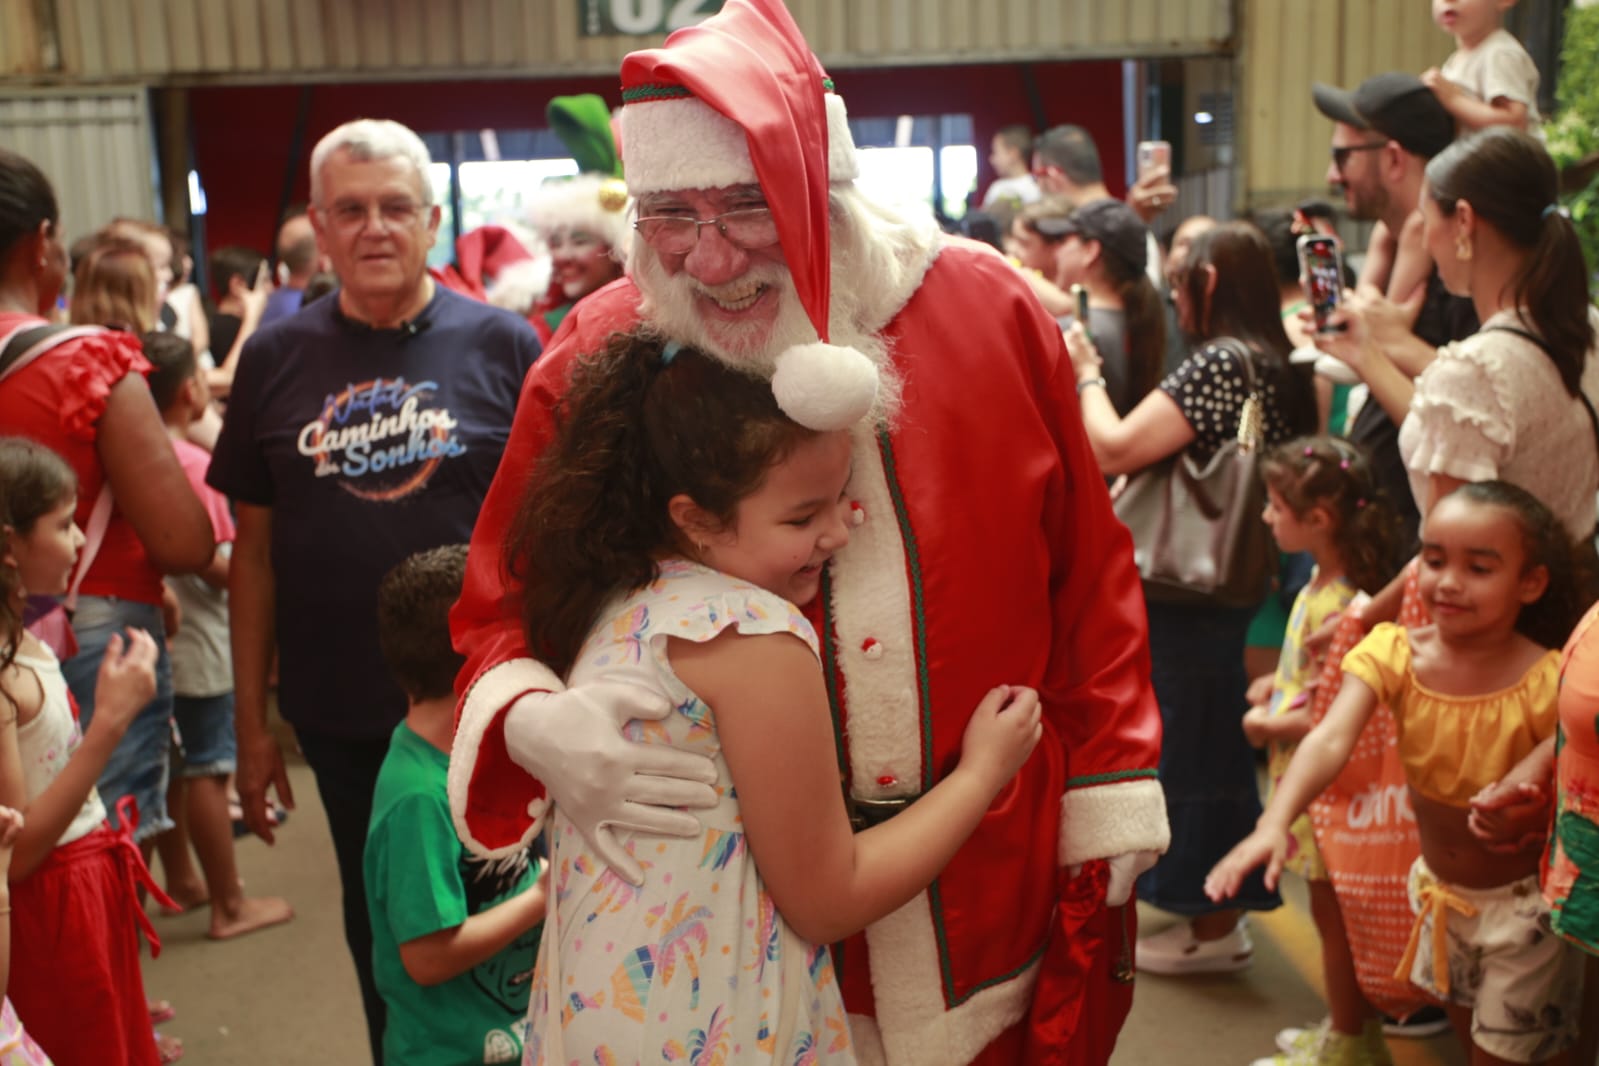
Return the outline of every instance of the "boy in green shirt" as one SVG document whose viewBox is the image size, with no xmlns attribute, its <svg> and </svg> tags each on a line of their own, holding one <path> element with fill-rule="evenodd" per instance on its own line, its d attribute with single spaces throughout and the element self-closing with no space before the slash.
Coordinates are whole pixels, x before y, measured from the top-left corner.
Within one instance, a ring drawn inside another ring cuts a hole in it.
<svg viewBox="0 0 1599 1066">
<path fill-rule="evenodd" d="M 471 858 L 455 834 L 447 801 L 446 780 L 453 727 L 453 678 L 463 662 L 451 646 L 446 615 L 463 586 L 466 546 L 436 548 L 412 556 L 386 575 L 378 590 L 378 627 L 383 656 L 408 698 L 408 716 L 395 730 L 378 778 L 364 856 L 365 887 L 373 931 L 374 974 L 388 1011 L 383 1044 L 385 1066 L 458 1066 L 521 1062 L 530 984 L 545 910 L 547 882 L 537 878 L 536 859 L 509 870 Z"/>
</svg>

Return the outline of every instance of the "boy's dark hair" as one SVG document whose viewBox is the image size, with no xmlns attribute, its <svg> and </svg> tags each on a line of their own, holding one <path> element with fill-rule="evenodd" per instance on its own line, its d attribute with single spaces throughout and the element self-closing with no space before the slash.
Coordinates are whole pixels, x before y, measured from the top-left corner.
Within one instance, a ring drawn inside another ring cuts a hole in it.
<svg viewBox="0 0 1599 1066">
<path fill-rule="evenodd" d="M 1503 481 L 1494 480 L 1461 484 L 1445 499 L 1455 497 L 1504 510 L 1514 518 L 1521 532 L 1527 570 L 1542 564 L 1548 572 L 1548 585 L 1539 600 L 1523 606 L 1516 621 L 1516 631 L 1546 648 L 1561 649 L 1584 612 L 1594 601 L 1595 576 L 1591 566 L 1592 548 L 1573 544 L 1568 532 L 1546 505 L 1521 487 Z"/>
<path fill-rule="evenodd" d="M 562 675 L 569 669 L 602 605 L 614 595 L 644 587 L 657 576 L 657 557 L 686 547 L 667 510 L 670 499 L 682 493 L 724 526 L 733 522 L 739 501 L 760 487 L 770 467 L 816 433 L 793 422 L 779 409 L 768 381 L 742 373 L 696 350 L 678 347 L 671 359 L 663 358 L 664 341 L 647 334 L 613 334 L 605 352 L 579 360 L 556 416 L 557 434 L 529 479 L 510 536 L 506 563 L 521 586 L 523 630 L 534 655 Z"/>
<path fill-rule="evenodd" d="M 1316 506 L 1326 510 L 1335 524 L 1332 540 L 1344 563 L 1348 580 L 1357 588 L 1374 594 L 1391 579 L 1399 566 L 1399 518 L 1380 489 L 1365 455 L 1353 443 L 1332 437 L 1302 437 L 1272 448 L 1260 459 L 1260 475 L 1267 486 L 1278 493 L 1296 517 L 1302 519 Z"/>
<path fill-rule="evenodd" d="M 381 652 L 392 676 L 412 702 L 452 696 L 455 678 L 466 659 L 453 649 L 449 628 L 449 611 L 462 591 L 468 546 L 461 544 L 432 548 L 412 555 L 384 575 L 377 593 L 377 624 Z"/>
<path fill-rule="evenodd" d="M 255 250 L 241 246 L 228 246 L 215 251 L 209 260 L 212 282 L 216 295 L 219 300 L 229 295 L 232 278 L 239 277 L 247 287 L 252 287 L 261 264 L 265 261 L 265 257 Z"/>
<path fill-rule="evenodd" d="M 1043 159 L 1045 163 L 1058 167 L 1075 185 L 1090 185 L 1104 181 L 1100 156 L 1091 134 L 1079 125 L 1060 125 L 1052 128 L 1039 135 L 1033 143 L 1033 153 Z"/>
<path fill-rule="evenodd" d="M 165 414 L 176 401 L 184 384 L 195 377 L 198 370 L 197 358 L 190 341 L 173 333 L 161 331 L 149 331 L 140 336 L 145 355 L 154 369 L 147 379 L 151 394 L 159 410 Z"/>
</svg>

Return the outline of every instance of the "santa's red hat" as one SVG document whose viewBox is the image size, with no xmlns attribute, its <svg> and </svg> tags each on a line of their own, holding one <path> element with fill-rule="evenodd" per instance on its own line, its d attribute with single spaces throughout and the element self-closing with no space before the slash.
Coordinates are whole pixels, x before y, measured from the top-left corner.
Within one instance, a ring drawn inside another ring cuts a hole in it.
<svg viewBox="0 0 1599 1066">
<path fill-rule="evenodd" d="M 625 180 L 635 198 L 653 192 L 758 184 L 764 192 L 800 302 L 823 343 L 790 349 L 778 356 L 774 389 L 781 407 L 795 420 L 816 430 L 844 429 L 866 414 L 876 397 L 877 369 L 860 352 L 828 346 L 831 270 L 828 185 L 852 182 L 860 171 L 844 105 L 781 0 L 728 0 L 720 12 L 701 24 L 674 32 L 662 47 L 629 54 L 621 67 L 623 106 L 620 123 Z"/>
<path fill-rule="evenodd" d="M 853 181 L 860 172 L 844 106 L 781 0 L 728 0 L 720 12 L 699 25 L 674 32 L 662 47 L 629 54 L 621 67 L 624 108 L 620 117 L 624 174 L 633 196 L 667 190 L 700 189 L 759 183 L 774 213 L 780 241 L 802 303 L 822 340 L 827 338 L 830 276 L 828 183 Z"/>
</svg>

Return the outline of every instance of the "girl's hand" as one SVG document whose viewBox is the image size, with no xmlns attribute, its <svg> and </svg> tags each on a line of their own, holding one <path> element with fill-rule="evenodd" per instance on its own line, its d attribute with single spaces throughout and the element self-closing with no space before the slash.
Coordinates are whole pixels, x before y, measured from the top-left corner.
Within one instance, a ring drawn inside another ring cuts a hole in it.
<svg viewBox="0 0 1599 1066">
<path fill-rule="evenodd" d="M 1260 705 L 1269 703 L 1275 684 L 1275 672 L 1260 675 L 1251 681 L 1246 691 L 1246 702 L 1252 706 Z"/>
<path fill-rule="evenodd" d="M 992 792 L 997 793 L 1016 773 L 1034 749 L 1042 734 L 1041 708 L 1037 691 L 1019 686 L 999 686 L 988 693 L 977 707 L 965 730 L 959 767 L 975 774 Z"/>
<path fill-rule="evenodd" d="M 1101 376 L 1103 361 L 1088 335 L 1083 323 L 1075 321 L 1064 332 L 1065 340 L 1078 381 Z"/>
<path fill-rule="evenodd" d="M 95 713 L 90 726 L 113 729 L 119 736 L 140 710 L 148 704 L 156 692 L 155 668 L 159 652 L 153 638 L 144 630 L 128 627 L 126 642 L 119 633 L 110 637 L 98 675 L 95 693 Z"/>
<path fill-rule="evenodd" d="M 24 815 L 20 811 L 0 804 L 0 881 L 10 866 L 12 851 L 24 825 Z"/>
<path fill-rule="evenodd" d="M 1252 747 L 1261 748 L 1274 739 L 1269 706 L 1265 704 L 1257 704 L 1249 709 L 1242 717 L 1242 727 L 1246 738 Z"/>
<path fill-rule="evenodd" d="M 1258 827 L 1253 833 L 1233 849 L 1214 867 L 1205 880 L 1204 891 L 1213 902 L 1220 903 L 1236 895 L 1247 875 L 1258 866 L 1266 865 L 1265 884 L 1268 890 L 1275 889 L 1288 853 L 1289 839 L 1286 833 Z"/>
<path fill-rule="evenodd" d="M 1492 853 L 1509 855 L 1518 854 L 1544 842 L 1549 832 L 1552 813 L 1547 795 L 1541 787 L 1531 782 L 1515 783 L 1501 781 L 1487 787 L 1472 798 L 1468 818 L 1469 829 L 1486 850 Z"/>
</svg>

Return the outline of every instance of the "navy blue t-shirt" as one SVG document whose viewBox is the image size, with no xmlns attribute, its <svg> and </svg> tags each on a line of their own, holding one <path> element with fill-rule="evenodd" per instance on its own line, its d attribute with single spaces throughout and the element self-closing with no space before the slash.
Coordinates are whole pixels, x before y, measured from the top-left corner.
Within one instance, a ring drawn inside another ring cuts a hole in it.
<svg viewBox="0 0 1599 1066">
<path fill-rule="evenodd" d="M 381 659 L 375 623 L 376 589 L 384 573 L 418 550 L 467 541 L 507 442 L 523 377 L 540 352 L 539 342 L 526 320 L 439 287 L 426 308 L 405 329 L 375 330 L 342 316 L 335 293 L 251 336 L 241 354 L 223 429 L 207 477 L 208 483 L 240 502 L 272 508 L 271 560 L 274 568 L 281 711 L 295 727 L 342 737 L 381 739 L 405 716 L 406 700 Z"/>
</svg>

